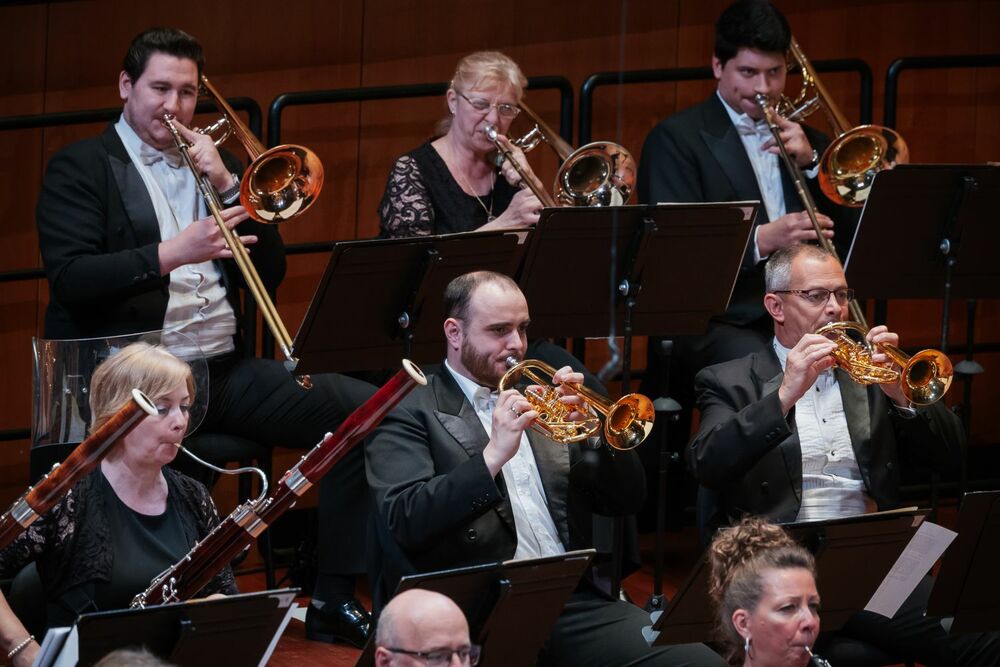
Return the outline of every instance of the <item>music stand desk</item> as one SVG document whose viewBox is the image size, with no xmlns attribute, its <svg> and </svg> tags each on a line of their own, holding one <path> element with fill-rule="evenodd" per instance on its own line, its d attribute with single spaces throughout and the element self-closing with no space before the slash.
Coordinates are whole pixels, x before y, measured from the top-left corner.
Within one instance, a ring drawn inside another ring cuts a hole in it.
<svg viewBox="0 0 1000 667">
<path fill-rule="evenodd" d="M 220 664 L 241 665 L 261 665 L 272 650 L 293 609 L 298 589 L 284 589 L 228 596 L 220 599 L 202 600 L 154 606 L 143 609 L 129 609 L 83 614 L 79 618 L 53 665 L 92 665 L 112 650 L 133 646 L 143 646 L 166 661 L 187 667 L 213 667 Z"/>
<path fill-rule="evenodd" d="M 591 549 L 568 552 L 559 556 L 494 563 L 403 577 L 395 594 L 416 588 L 436 591 L 449 597 L 462 609 L 469 624 L 471 641 L 484 647 L 480 664 L 487 667 L 534 664 L 539 651 L 571 594 L 590 564 L 596 551 Z M 356 666 L 367 667 L 374 664 L 374 639 L 371 639 Z"/>
<path fill-rule="evenodd" d="M 997 574 L 997 564 L 1000 560 L 1000 490 L 964 494 L 956 523 L 958 536 L 943 558 L 928 605 L 928 614 L 954 618 L 951 628 L 952 633 L 991 631 L 1000 630 L 1000 578 Z"/>
<path fill-rule="evenodd" d="M 784 526 L 794 538 L 813 553 L 816 559 L 819 592 L 823 603 L 822 619 L 824 632 L 840 629 L 853 614 L 863 610 L 927 514 L 927 510 L 899 510 L 831 520 L 788 524 Z M 709 641 L 714 638 L 716 618 L 712 603 L 708 595 L 709 565 L 704 555 L 652 627 L 654 645 L 675 644 Z"/>
<path fill-rule="evenodd" d="M 294 353 L 300 358 L 295 372 L 301 374 L 396 368 L 404 354 L 417 363 L 436 363 L 442 355 L 443 346 L 441 324 L 444 320 L 442 298 L 445 286 L 454 278 L 470 271 L 484 269 L 515 276 L 521 256 L 520 251 L 525 232 L 472 232 L 468 233 L 396 239 L 349 241 L 336 244 L 293 345 Z"/>
</svg>

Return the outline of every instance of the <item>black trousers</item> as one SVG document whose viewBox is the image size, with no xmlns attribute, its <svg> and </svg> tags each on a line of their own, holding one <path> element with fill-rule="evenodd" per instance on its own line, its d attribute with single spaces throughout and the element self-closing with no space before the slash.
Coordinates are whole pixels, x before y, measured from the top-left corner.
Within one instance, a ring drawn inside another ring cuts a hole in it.
<svg viewBox="0 0 1000 667">
<path fill-rule="evenodd" d="M 348 415 L 375 392 L 375 387 L 365 382 L 337 374 L 312 375 L 313 389 L 302 389 L 280 361 L 266 359 L 230 357 L 209 362 L 210 389 L 208 411 L 200 429 L 238 435 L 265 445 L 307 449 L 312 448 L 329 432 L 333 432 Z M 362 445 L 358 444 L 321 480 L 319 512 L 319 574 L 346 574 L 365 572 L 365 549 L 369 500 L 364 470 Z M 276 477 L 284 471 L 274 471 Z"/>
<path fill-rule="evenodd" d="M 570 597 L 540 655 L 539 665 L 553 665 L 605 667 L 611 665 L 622 667 L 637 665 L 659 665 L 675 667 L 724 667 L 727 661 L 703 644 L 689 644 L 659 647 L 650 647 L 642 635 L 643 627 L 651 625 L 650 617 L 645 611 L 629 603 L 609 600 L 587 590 L 579 590 Z"/>
</svg>

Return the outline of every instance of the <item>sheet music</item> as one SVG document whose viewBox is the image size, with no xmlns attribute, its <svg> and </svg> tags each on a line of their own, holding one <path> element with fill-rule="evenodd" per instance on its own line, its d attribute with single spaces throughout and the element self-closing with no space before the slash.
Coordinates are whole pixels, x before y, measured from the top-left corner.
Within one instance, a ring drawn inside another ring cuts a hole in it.
<svg viewBox="0 0 1000 667">
<path fill-rule="evenodd" d="M 265 667 L 277 645 L 278 642 L 286 628 L 298 606 L 293 600 L 288 608 L 267 649 L 263 655 L 258 667 Z M 291 597 L 294 601 L 294 592 Z"/>
<path fill-rule="evenodd" d="M 72 628 L 68 627 L 57 627 L 49 629 L 46 634 L 41 643 L 39 651 L 35 659 L 32 664 L 32 667 L 47 667 L 51 666 L 59 654 Z"/>
<path fill-rule="evenodd" d="M 864 609 L 892 618 L 906 599 L 912 592 L 957 535 L 958 533 L 925 520 L 918 529 Z"/>
</svg>

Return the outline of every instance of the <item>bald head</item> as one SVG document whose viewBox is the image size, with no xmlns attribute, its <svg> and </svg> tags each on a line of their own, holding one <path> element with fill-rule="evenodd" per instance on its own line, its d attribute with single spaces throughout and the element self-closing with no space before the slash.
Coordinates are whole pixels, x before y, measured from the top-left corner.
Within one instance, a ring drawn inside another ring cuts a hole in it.
<svg viewBox="0 0 1000 667">
<path fill-rule="evenodd" d="M 427 652 L 444 649 L 466 649 L 470 643 L 468 624 L 462 611 L 450 598 L 439 593 L 421 589 L 411 589 L 394 597 L 381 612 L 376 630 L 376 665 L 383 667 L 390 665 L 402 666 L 419 663 L 406 654 L 390 652 L 390 648 L 411 651 Z"/>
</svg>

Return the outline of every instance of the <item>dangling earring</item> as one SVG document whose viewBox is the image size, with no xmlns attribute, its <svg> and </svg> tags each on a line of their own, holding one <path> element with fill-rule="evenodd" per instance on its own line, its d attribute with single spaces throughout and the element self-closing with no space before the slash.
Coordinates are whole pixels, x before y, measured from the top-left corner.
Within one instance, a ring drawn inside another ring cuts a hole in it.
<svg viewBox="0 0 1000 667">
<path fill-rule="evenodd" d="M 751 652 L 752 648 L 752 644 L 751 639 L 749 635 L 745 636 L 744 648 L 744 652 L 746 657 L 752 660 L 753 656 Z"/>
</svg>

